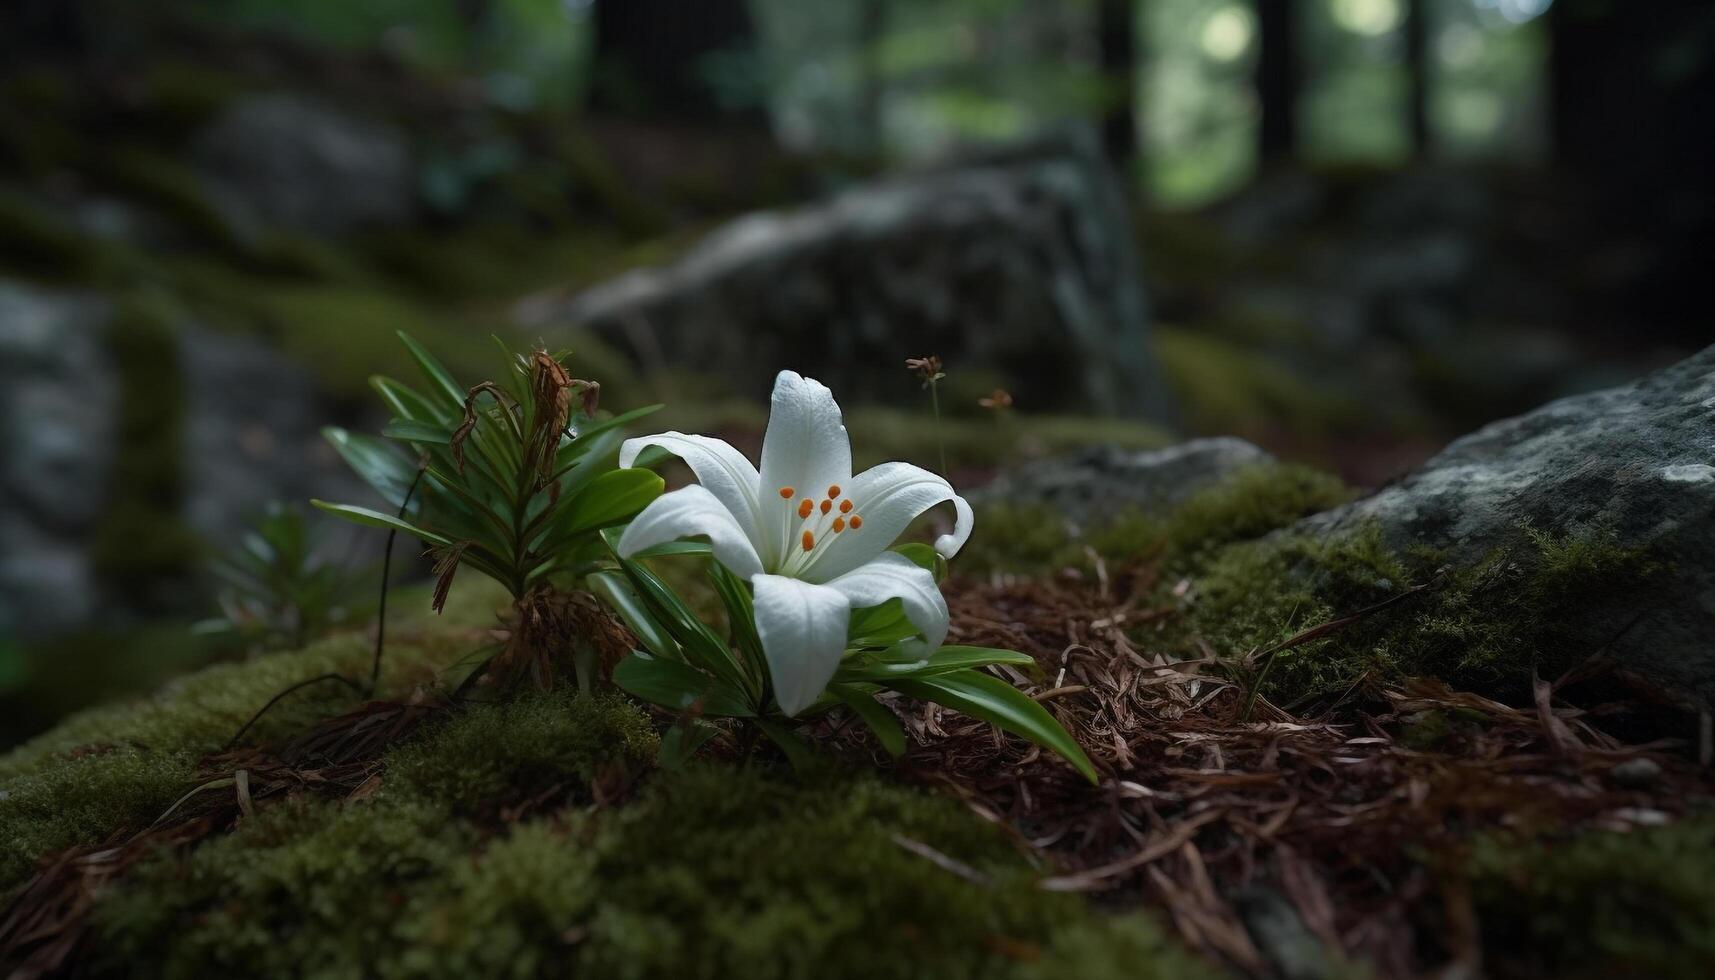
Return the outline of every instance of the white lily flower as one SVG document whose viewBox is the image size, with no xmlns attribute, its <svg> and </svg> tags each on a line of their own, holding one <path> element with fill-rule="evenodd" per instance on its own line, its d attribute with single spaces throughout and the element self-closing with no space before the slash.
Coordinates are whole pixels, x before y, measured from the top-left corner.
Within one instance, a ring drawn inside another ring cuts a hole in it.
<svg viewBox="0 0 1715 980">
<path fill-rule="evenodd" d="M 914 519 L 937 503 L 952 502 L 956 515 L 954 531 L 934 542 L 937 552 L 950 559 L 971 534 L 972 510 L 945 479 L 914 465 L 890 462 L 852 476 L 850 441 L 832 393 L 820 383 L 785 370 L 777 375 L 759 471 L 742 453 L 721 439 L 671 432 L 628 440 L 621 448 L 620 466 L 630 467 L 644 448 L 658 445 L 689 465 L 700 483 L 661 495 L 637 516 L 620 539 L 619 553 L 627 557 L 664 542 L 705 535 L 718 561 L 753 584 L 756 625 L 780 707 L 790 717 L 805 709 L 822 694 L 844 654 L 851 611 L 901 598 L 905 614 L 934 650 L 948 634 L 948 608 L 931 573 L 902 555 L 887 550 Z"/>
</svg>

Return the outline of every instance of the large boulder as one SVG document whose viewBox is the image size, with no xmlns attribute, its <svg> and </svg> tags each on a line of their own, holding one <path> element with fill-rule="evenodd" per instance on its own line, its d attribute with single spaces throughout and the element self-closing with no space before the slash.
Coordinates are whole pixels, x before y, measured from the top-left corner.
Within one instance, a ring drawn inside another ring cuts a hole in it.
<svg viewBox="0 0 1715 980">
<path fill-rule="evenodd" d="M 745 216 L 713 232 L 671 266 L 633 271 L 569 299 L 533 300 L 520 313 L 529 327 L 587 327 L 646 366 L 675 365 L 718 375 L 742 390 L 765 390 L 772 373 L 784 364 L 817 376 L 852 400 L 887 400 L 908 389 L 901 364 L 908 355 L 941 354 L 957 369 L 995 375 L 1030 409 L 1067 408 L 1159 419 L 1167 413 L 1166 397 L 1150 354 L 1147 310 L 1123 194 L 1097 155 L 1072 142 L 1059 142 L 986 160 L 861 186 L 815 206 Z"/>
<path fill-rule="evenodd" d="M 1592 610 L 1586 621 L 1571 624 L 1591 652 L 1602 651 L 1622 673 L 1655 692 L 1693 707 L 1715 705 L 1715 346 L 1626 386 L 1556 401 L 1526 415 L 1497 422 L 1459 440 L 1410 475 L 1368 497 L 1302 522 L 1295 531 L 1331 535 L 1375 524 L 1388 545 L 1401 550 L 1424 544 L 1445 550 L 1453 560 L 1471 561 L 1522 537 L 1527 527 L 1554 534 L 1610 532 L 1620 545 L 1647 550 L 1666 565 L 1643 608 Z"/>
</svg>

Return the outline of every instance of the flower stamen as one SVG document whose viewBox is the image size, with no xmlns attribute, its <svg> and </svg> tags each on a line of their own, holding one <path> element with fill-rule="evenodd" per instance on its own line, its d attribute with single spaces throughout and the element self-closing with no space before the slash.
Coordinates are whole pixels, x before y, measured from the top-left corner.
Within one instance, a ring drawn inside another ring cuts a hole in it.
<svg viewBox="0 0 1715 980">
<path fill-rule="evenodd" d="M 807 530 L 803 532 L 801 543 L 803 551 L 808 552 L 812 551 L 815 545 L 813 533 Z"/>
<path fill-rule="evenodd" d="M 862 517 L 854 514 L 850 517 L 849 524 L 851 528 L 855 530 L 861 528 L 863 521 Z"/>
<path fill-rule="evenodd" d="M 790 500 L 795 494 L 795 490 L 793 487 L 788 486 L 782 487 L 778 491 L 780 498 Z"/>
<path fill-rule="evenodd" d="M 842 514 L 849 514 L 852 510 L 854 506 L 853 502 L 849 499 L 841 501 L 839 508 Z"/>
<path fill-rule="evenodd" d="M 798 508 L 798 516 L 802 519 L 807 519 L 812 513 L 814 506 L 813 502 L 808 498 L 804 498 L 801 502 Z"/>
<path fill-rule="evenodd" d="M 830 500 L 838 498 L 841 492 L 841 488 L 837 485 L 830 485 L 827 495 Z"/>
<path fill-rule="evenodd" d="M 825 515 L 832 509 L 832 504 L 831 500 L 823 500 L 820 505 L 820 512 Z"/>
<path fill-rule="evenodd" d="M 845 519 L 842 517 L 836 517 L 832 524 L 832 530 L 836 533 L 840 533 L 845 529 L 846 523 Z"/>
</svg>

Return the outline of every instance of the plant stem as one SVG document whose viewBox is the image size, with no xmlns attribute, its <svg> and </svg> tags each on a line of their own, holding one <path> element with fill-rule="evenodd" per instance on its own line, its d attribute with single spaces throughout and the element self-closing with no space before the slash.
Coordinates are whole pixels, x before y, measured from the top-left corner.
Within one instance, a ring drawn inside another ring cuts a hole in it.
<svg viewBox="0 0 1715 980">
<path fill-rule="evenodd" d="M 390 529 L 385 548 L 377 616 L 377 633 L 370 677 L 365 696 L 372 696 L 377 689 L 384 647 L 386 615 L 390 581 L 391 562 L 397 531 Z M 404 519 L 410 503 L 422 480 L 424 469 L 419 468 L 402 501 L 397 515 L 400 520 Z"/>
<path fill-rule="evenodd" d="M 938 398 L 938 381 L 932 380 L 929 383 L 935 432 L 939 456 L 940 473 L 944 478 L 948 476 L 948 471 Z"/>
</svg>

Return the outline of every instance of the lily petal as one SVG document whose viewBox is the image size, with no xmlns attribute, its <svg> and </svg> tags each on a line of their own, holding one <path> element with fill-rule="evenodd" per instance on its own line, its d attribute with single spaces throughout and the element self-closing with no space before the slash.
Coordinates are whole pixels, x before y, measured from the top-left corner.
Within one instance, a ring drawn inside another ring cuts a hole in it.
<svg viewBox="0 0 1715 980">
<path fill-rule="evenodd" d="M 695 536 L 705 536 L 710 540 L 715 558 L 740 577 L 762 572 L 762 562 L 750 540 L 731 512 L 712 492 L 700 485 L 690 485 L 658 497 L 641 511 L 624 532 L 618 546 L 619 555 L 626 557 L 659 544 Z"/>
<path fill-rule="evenodd" d="M 692 471 L 700 485 L 707 489 L 728 510 L 757 550 L 763 551 L 763 541 L 759 533 L 760 519 L 758 500 L 759 475 L 754 465 L 736 448 L 719 439 L 672 431 L 626 440 L 620 448 L 619 465 L 623 468 L 631 468 L 642 450 L 651 446 L 658 446 L 680 458 Z"/>
<path fill-rule="evenodd" d="M 954 531 L 935 540 L 935 549 L 944 557 L 953 558 L 971 534 L 973 519 L 971 507 L 942 477 L 909 463 L 893 462 L 879 465 L 853 478 L 848 495 L 863 523 L 860 530 L 843 532 L 800 576 L 810 581 L 827 582 L 870 561 L 893 544 L 914 519 L 935 505 L 950 501 L 956 510 Z"/>
<path fill-rule="evenodd" d="M 880 605 L 893 598 L 901 599 L 906 617 L 923 635 L 931 652 L 944 641 L 949 628 L 949 609 L 932 573 L 899 553 L 885 552 L 869 562 L 826 583 L 825 587 L 839 591 L 846 596 L 853 609 Z"/>
<path fill-rule="evenodd" d="M 845 594 L 833 588 L 811 584 L 782 576 L 758 574 L 752 576 L 756 628 L 772 679 L 776 699 L 786 716 L 794 716 L 817 701 L 836 671 L 843 655 L 850 617 L 850 604 Z"/>
<path fill-rule="evenodd" d="M 777 377 L 772 394 L 770 416 L 762 448 L 759 497 L 766 501 L 783 488 L 792 488 L 796 497 L 815 499 L 825 496 L 831 487 L 846 488 L 852 476 L 850 442 L 839 407 L 830 390 L 818 382 L 784 370 Z M 770 546 L 763 553 L 779 557 L 785 555 L 795 522 L 765 520 L 761 521 Z"/>
</svg>

